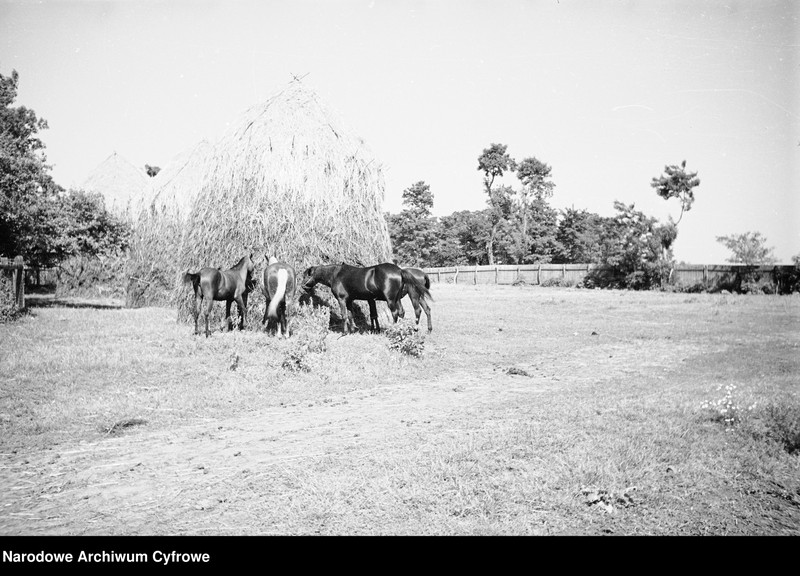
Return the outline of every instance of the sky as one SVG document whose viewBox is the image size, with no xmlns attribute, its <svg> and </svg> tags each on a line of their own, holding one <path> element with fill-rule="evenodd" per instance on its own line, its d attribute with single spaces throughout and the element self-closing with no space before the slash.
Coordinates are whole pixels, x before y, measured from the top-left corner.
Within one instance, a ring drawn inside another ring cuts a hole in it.
<svg viewBox="0 0 800 576">
<path fill-rule="evenodd" d="M 29 107 L 50 124 L 42 136 L 54 179 L 64 187 L 79 186 L 96 166 L 115 151 L 137 166 L 162 166 L 203 139 L 213 141 L 248 108 L 264 101 L 299 75 L 354 132 L 361 136 L 386 169 L 385 211 L 401 211 L 403 190 L 422 180 L 432 187 L 435 216 L 487 207 L 477 157 L 493 143 L 505 144 L 514 159 L 535 157 L 551 166 L 555 190 L 550 204 L 559 210 L 571 207 L 611 216 L 618 200 L 661 220 L 680 216 L 679 201 L 659 198 L 649 183 L 669 165 L 682 163 L 701 178 L 693 207 L 681 219 L 674 248 L 676 260 L 697 264 L 724 263 L 731 254 L 716 237 L 758 230 L 781 263 L 800 253 L 800 2 L 793 0 L 526 0 L 327 0 L 197 2 L 152 0 L 0 2 L 0 74 L 20 73 L 17 104 Z M 501 183 L 520 187 L 513 174 Z"/>
</svg>

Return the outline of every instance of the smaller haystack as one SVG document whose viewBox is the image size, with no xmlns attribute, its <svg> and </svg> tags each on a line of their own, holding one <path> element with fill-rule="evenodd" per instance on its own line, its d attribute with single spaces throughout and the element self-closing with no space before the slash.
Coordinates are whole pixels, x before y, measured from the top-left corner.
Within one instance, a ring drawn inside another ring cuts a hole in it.
<svg viewBox="0 0 800 576">
<path fill-rule="evenodd" d="M 116 152 L 114 152 L 94 169 L 80 187 L 85 191 L 98 192 L 103 195 L 107 209 L 119 216 L 129 216 L 133 205 L 137 203 L 146 192 L 148 185 L 148 178 L 145 170 L 136 167 Z"/>
<path fill-rule="evenodd" d="M 294 266 L 299 273 L 309 265 L 338 262 L 367 266 L 391 260 L 391 244 L 383 212 L 385 184 L 382 167 L 363 141 L 326 107 L 314 91 L 301 81 L 294 81 L 269 99 L 245 112 L 216 145 L 208 163 L 208 171 L 187 218 L 179 259 L 179 270 L 196 270 L 205 266 L 229 268 L 247 252 L 276 257 Z M 185 287 L 177 286 L 175 302 L 179 304 L 180 318 L 189 319 L 192 299 Z M 248 319 L 259 322 L 264 300 L 256 296 L 249 301 Z M 263 261 L 256 272 L 261 275 L 264 266 Z"/>
<path fill-rule="evenodd" d="M 147 193 L 144 197 L 145 207 L 159 209 L 175 209 L 183 215 L 187 214 L 193 201 L 201 187 L 206 168 L 213 149 L 212 145 L 204 139 L 176 156 L 150 180 Z"/>
</svg>

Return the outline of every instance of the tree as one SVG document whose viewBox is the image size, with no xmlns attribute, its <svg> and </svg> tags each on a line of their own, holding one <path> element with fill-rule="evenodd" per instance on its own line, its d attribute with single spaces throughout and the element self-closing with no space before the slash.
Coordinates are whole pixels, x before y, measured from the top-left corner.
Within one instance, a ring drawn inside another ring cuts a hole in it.
<svg viewBox="0 0 800 576">
<path fill-rule="evenodd" d="M 427 217 L 431 216 L 431 212 L 434 202 L 433 195 L 428 184 L 423 181 L 419 181 L 410 187 L 404 190 L 402 196 L 404 205 L 406 209 L 421 217 Z"/>
<path fill-rule="evenodd" d="M 64 190 L 55 183 L 50 175 L 44 152 L 44 145 L 37 135 L 40 130 L 47 129 L 47 121 L 37 118 L 34 111 L 22 106 L 13 107 L 12 103 L 16 100 L 19 77 L 15 69 L 9 78 L 0 74 L 0 253 L 10 257 L 22 255 L 28 263 L 35 265 L 49 265 L 54 258 L 53 223 L 57 213 L 58 194 Z"/>
<path fill-rule="evenodd" d="M 145 167 L 146 172 L 149 177 L 154 177 L 159 173 L 161 169 L 157 166 L 153 166 L 146 164 Z"/>
<path fill-rule="evenodd" d="M 118 254 L 127 247 L 130 235 L 130 226 L 124 221 L 107 210 L 102 194 L 75 190 L 71 190 L 59 197 L 57 215 L 52 228 L 52 238 L 54 257 L 58 260 L 77 255 L 90 256 Z"/>
<path fill-rule="evenodd" d="M 478 170 L 484 171 L 484 187 L 488 197 L 487 202 L 489 206 L 489 216 L 491 228 L 486 247 L 489 263 L 494 265 L 494 245 L 498 230 L 502 223 L 509 218 L 511 206 L 511 197 L 514 193 L 513 189 L 507 186 L 493 188 L 493 183 L 497 177 L 502 177 L 505 172 L 516 168 L 516 163 L 507 153 L 507 145 L 493 143 L 489 148 L 484 149 L 478 160 Z"/>
<path fill-rule="evenodd" d="M 747 265 L 747 266 L 766 265 L 774 264 L 777 261 L 773 254 L 774 248 L 766 246 L 766 237 L 762 236 L 759 232 L 746 232 L 739 234 L 735 234 L 728 236 L 717 236 L 717 241 L 723 244 L 732 252 L 732 256 L 727 259 L 728 262 Z"/>
<path fill-rule="evenodd" d="M 689 211 L 694 201 L 694 188 L 700 185 L 700 180 L 697 176 L 697 172 L 686 172 L 686 159 L 679 166 L 675 165 L 669 165 L 665 167 L 665 173 L 657 178 L 652 178 L 651 187 L 655 188 L 659 196 L 667 200 L 672 198 L 676 198 L 680 201 L 681 207 L 681 212 L 676 225 L 680 222 L 684 213 Z"/>
<path fill-rule="evenodd" d="M 600 253 L 599 247 L 604 219 L 600 216 L 582 209 L 567 208 L 562 213 L 556 234 L 556 239 L 559 245 L 559 250 L 553 261 L 560 263 L 599 263 Z"/>
<path fill-rule="evenodd" d="M 425 266 L 430 264 L 434 252 L 438 241 L 437 222 L 431 215 L 431 210 L 433 206 L 433 195 L 429 186 L 422 180 L 404 190 L 402 197 L 404 208 L 399 214 L 386 216 L 395 257 L 404 266 Z"/>
<path fill-rule="evenodd" d="M 613 267 L 618 277 L 614 282 L 618 282 L 623 286 L 639 289 L 653 287 L 667 278 L 672 264 L 672 254 L 671 247 L 676 235 L 673 222 L 661 225 L 656 218 L 649 217 L 636 209 L 634 204 L 627 205 L 615 200 L 614 205 L 617 214 L 613 217 L 604 220 L 599 244 L 600 252 L 600 262 Z"/>
<path fill-rule="evenodd" d="M 551 167 L 532 156 L 523 160 L 516 165 L 516 173 L 523 187 L 517 197 L 521 226 L 515 234 L 515 254 L 517 263 L 523 263 L 529 254 L 531 241 L 528 232 L 528 225 L 532 200 L 538 202 L 540 211 L 546 204 L 546 200 L 552 196 L 555 185 L 549 179 L 551 175 Z"/>
</svg>

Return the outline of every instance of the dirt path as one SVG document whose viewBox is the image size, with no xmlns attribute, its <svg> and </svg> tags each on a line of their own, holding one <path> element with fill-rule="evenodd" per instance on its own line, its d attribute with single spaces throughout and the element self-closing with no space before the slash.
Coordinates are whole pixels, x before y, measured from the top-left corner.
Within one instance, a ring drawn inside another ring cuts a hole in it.
<svg viewBox="0 0 800 576">
<path fill-rule="evenodd" d="M 64 450 L 59 448 L 30 454 L 2 454 L 0 483 L 9 488 L 0 495 L 0 534 L 129 534 L 161 532 L 151 523 L 159 519 L 159 510 L 208 511 L 226 499 L 225 492 L 241 475 L 251 476 L 274 466 L 297 460 L 328 456 L 351 450 L 373 452 L 389 439 L 405 435 L 414 424 L 442 421 L 454 410 L 479 408 L 483 403 L 497 403 L 498 381 L 503 380 L 502 394 L 523 396 L 547 389 L 546 380 L 497 374 L 489 367 L 484 373 L 468 372 L 453 374 L 436 382 L 416 382 L 358 392 L 319 404 L 281 407 L 222 421 L 210 421 L 167 431 L 150 432 L 143 428 L 131 430 L 118 437 L 110 437 Z"/>
</svg>

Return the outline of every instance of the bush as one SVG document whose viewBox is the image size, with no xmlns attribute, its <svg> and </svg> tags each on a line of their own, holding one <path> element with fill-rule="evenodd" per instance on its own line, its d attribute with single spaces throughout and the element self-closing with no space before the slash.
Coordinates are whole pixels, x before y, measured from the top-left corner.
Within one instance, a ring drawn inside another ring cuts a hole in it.
<svg viewBox="0 0 800 576">
<path fill-rule="evenodd" d="M 323 353 L 326 349 L 326 340 L 330 318 L 330 309 L 324 305 L 316 307 L 310 304 L 302 304 L 294 308 L 296 312 L 289 319 L 288 331 L 295 337 L 290 339 L 289 345 L 285 352 L 282 367 L 292 371 L 310 371 L 311 367 L 308 361 L 308 353 Z"/>
<path fill-rule="evenodd" d="M 423 354 L 424 348 L 424 339 L 417 329 L 415 324 L 408 322 L 401 321 L 386 328 L 385 334 L 389 341 L 389 348 L 397 351 L 402 354 L 415 357 L 419 357 Z"/>
<path fill-rule="evenodd" d="M 20 315 L 20 311 L 17 307 L 12 282 L 4 273 L 0 272 L 0 323 L 3 323 L 15 320 Z"/>
<path fill-rule="evenodd" d="M 775 442 L 783 447 L 788 453 L 793 454 L 800 452 L 800 403 L 795 400 L 785 399 L 780 401 L 776 400 L 764 405 L 757 413 L 757 421 L 759 425 L 754 424 L 751 431 L 756 438 L 763 438 Z"/>
<path fill-rule="evenodd" d="M 543 287 L 571 287 L 577 285 L 574 281 L 564 278 L 558 277 L 545 279 L 540 285 Z"/>
<path fill-rule="evenodd" d="M 62 262 L 58 269 L 56 295 L 61 296 L 85 296 L 124 297 L 126 288 L 125 265 L 124 258 L 120 256 L 92 256 L 79 255 L 73 256 Z"/>
</svg>

